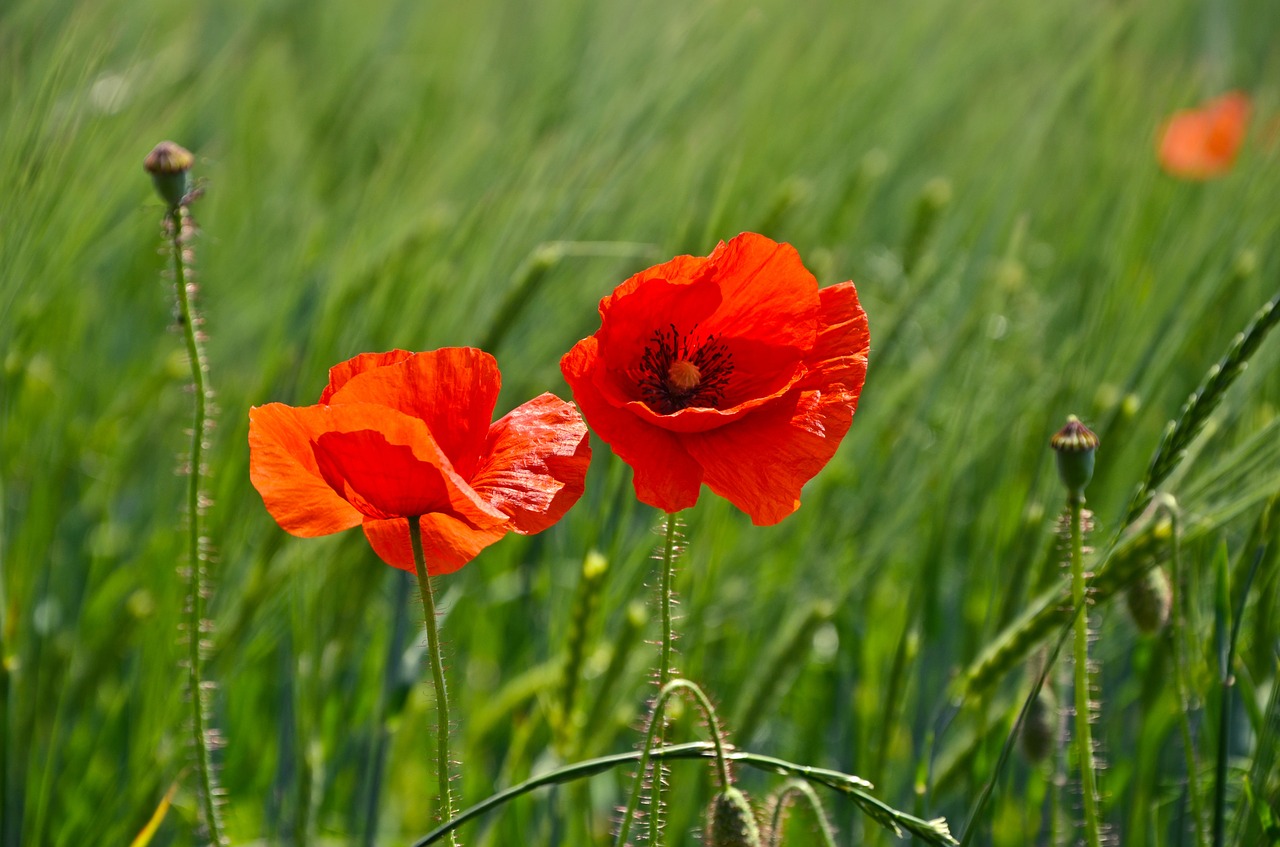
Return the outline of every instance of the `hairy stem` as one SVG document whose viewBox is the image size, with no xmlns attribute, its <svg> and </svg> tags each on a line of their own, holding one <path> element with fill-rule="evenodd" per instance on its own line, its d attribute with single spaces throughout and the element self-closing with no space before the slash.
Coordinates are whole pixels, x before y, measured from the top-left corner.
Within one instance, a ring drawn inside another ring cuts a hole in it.
<svg viewBox="0 0 1280 847">
<path fill-rule="evenodd" d="M 186 207 L 179 205 L 170 210 L 167 223 L 174 262 L 175 291 L 179 308 L 179 319 L 185 336 L 194 394 L 194 405 L 187 493 L 188 531 L 187 557 L 189 562 L 187 619 L 188 649 L 188 685 L 190 693 L 192 733 L 200 798 L 200 815 L 211 842 L 220 845 L 226 843 L 217 806 L 218 791 L 213 767 L 203 675 L 202 635 L 204 630 L 205 592 L 201 545 L 201 488 L 205 434 L 208 423 L 208 391 L 205 378 L 207 366 L 195 318 L 184 253 L 183 230 L 190 223 Z"/>
<path fill-rule="evenodd" d="M 1069 506 L 1070 516 L 1072 597 L 1075 610 L 1074 637 L 1075 740 L 1080 771 L 1084 807 L 1085 841 L 1086 847 L 1100 847 L 1100 837 L 1095 779 L 1095 771 L 1090 722 L 1091 718 L 1088 646 L 1088 620 L 1083 548 L 1083 497 L 1078 495 L 1070 498 Z"/>
<path fill-rule="evenodd" d="M 437 623 L 437 615 L 433 592 L 424 557 L 419 521 L 418 517 L 411 517 L 408 522 L 416 572 L 422 599 L 424 620 L 428 638 L 428 652 L 430 657 L 437 707 L 437 759 L 439 818 L 443 821 L 451 820 L 454 815 L 450 776 L 449 735 L 449 709 Z M 449 836 L 451 847 L 457 847 L 456 835 L 451 830 Z"/>
</svg>

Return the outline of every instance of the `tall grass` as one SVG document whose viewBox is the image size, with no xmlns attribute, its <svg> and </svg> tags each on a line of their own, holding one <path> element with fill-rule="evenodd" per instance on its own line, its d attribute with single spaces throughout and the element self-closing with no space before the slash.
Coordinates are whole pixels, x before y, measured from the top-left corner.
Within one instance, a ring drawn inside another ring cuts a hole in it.
<svg viewBox="0 0 1280 847">
<path fill-rule="evenodd" d="M 181 655 L 183 533 L 175 517 L 190 401 L 180 336 L 156 331 L 172 321 L 154 227 L 162 212 L 139 165 L 154 142 L 170 137 L 197 153 L 202 294 L 221 414 L 208 457 L 216 632 L 209 662 L 231 842 L 344 843 L 374 825 L 379 843 L 404 844 L 431 830 L 433 713 L 419 638 L 408 636 L 387 668 L 404 587 L 355 534 L 299 543 L 276 528 L 247 481 L 247 406 L 272 400 L 314 403 L 329 365 L 359 351 L 491 343 L 505 374 L 504 409 L 544 389 L 563 393 L 558 356 L 597 325 L 596 301 L 631 271 L 753 228 L 796 245 L 824 284 L 855 278 L 872 325 L 870 376 L 848 439 L 787 522 L 765 530 L 710 496 L 687 514 L 688 548 L 677 571 L 679 668 L 712 693 L 734 739 L 756 753 L 877 778 L 876 797 L 959 827 L 993 774 L 996 780 L 973 844 L 1046 844 L 1053 797 L 1071 820 L 1079 797 L 1021 759 L 994 768 L 1030 681 L 1009 673 L 955 709 L 952 679 L 1063 574 L 1052 520 L 1060 500 L 1046 439 L 1073 412 L 1103 439 L 1089 498 L 1100 540 L 1118 528 L 1168 421 L 1280 280 L 1280 155 L 1270 122 L 1280 111 L 1280 9 L 1270 0 L 1231 3 L 793 2 L 476 4 L 12 0 L 0 9 L 0 732 L 0 845 L 126 843 L 141 831 L 186 763 Z M 1172 638 L 1142 637 L 1112 603 L 1095 608 L 1102 817 L 1122 844 L 1190 844 L 1192 791 L 1212 809 L 1214 767 L 1223 760 L 1235 843 L 1250 845 L 1275 788 L 1274 740 L 1277 660 L 1275 520 L 1260 543 L 1248 541 L 1265 501 L 1279 489 L 1277 340 L 1266 341 L 1164 486 L 1180 506 L 1185 701 L 1174 691 Z M 559 749 L 590 757 L 631 750 L 648 694 L 657 609 L 637 635 L 627 601 L 646 596 L 658 515 L 634 502 L 629 471 L 600 445 L 584 499 L 559 526 L 536 538 L 508 538 L 448 580 L 441 595 L 463 806 L 561 763 Z M 1255 124 L 1233 173 L 1195 186 L 1160 174 L 1151 150 L 1162 117 L 1231 85 L 1253 92 Z M 519 799 L 462 833 L 469 845 L 602 843 L 626 785 L 620 772 Z M 1240 610 L 1228 749 L 1217 749 L 1221 687 L 1213 641 L 1218 555 L 1238 590 L 1258 548 L 1263 552 Z M 704 763 L 672 762 L 668 843 L 690 842 L 713 787 Z M 581 738 L 556 745 L 563 659 L 582 654 Z M 574 589 L 591 548 L 609 561 L 593 623 L 573 627 Z M 185 785 L 151 843 L 194 844 L 197 800 Z M 885 843 L 848 800 L 824 794 L 843 843 Z M 914 230 L 923 190 L 941 176 L 951 192 L 923 237 Z M 546 246 L 607 242 L 614 247 L 565 249 L 528 281 Z M 747 772 L 741 782 L 756 797 L 777 785 Z M 693 737 L 687 712 L 670 737 Z M 1184 755 L 1181 712 L 1196 750 Z"/>
</svg>

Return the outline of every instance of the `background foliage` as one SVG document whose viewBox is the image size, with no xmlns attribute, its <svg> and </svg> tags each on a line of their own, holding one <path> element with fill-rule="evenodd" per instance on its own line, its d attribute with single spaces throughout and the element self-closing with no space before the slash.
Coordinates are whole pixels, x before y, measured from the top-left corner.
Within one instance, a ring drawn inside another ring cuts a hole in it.
<svg viewBox="0 0 1280 847">
<path fill-rule="evenodd" d="M 751 228 L 795 244 L 823 284 L 856 279 L 873 328 L 870 375 L 850 437 L 789 520 L 765 530 L 710 496 L 688 515 L 689 548 L 679 570 L 681 670 L 710 687 L 740 745 L 869 777 L 885 801 L 963 826 L 1028 687 L 1020 668 L 956 709 L 952 679 L 1038 591 L 1062 578 L 1053 522 L 1061 504 L 1047 438 L 1074 411 L 1103 438 L 1091 496 L 1098 545 L 1113 532 L 1167 421 L 1279 279 L 1280 9 L 1272 0 L 1188 2 L 732 2 L 366 3 L 10 0 L 0 14 L 0 461 L 0 845 L 127 843 L 186 764 L 180 667 L 181 461 L 190 402 L 158 246 L 161 208 L 139 166 L 153 143 L 169 137 L 194 150 L 208 193 L 193 210 L 204 232 L 196 247 L 220 422 L 212 450 L 216 719 L 228 742 L 220 757 L 233 841 L 294 844 L 356 841 L 375 820 L 383 843 L 404 843 L 430 829 L 430 703 L 417 641 L 403 575 L 378 563 L 358 533 L 304 542 L 280 532 L 247 482 L 247 406 L 315 402 L 328 366 L 359 351 L 483 344 L 500 358 L 506 382 L 499 413 L 544 389 L 563 393 L 558 356 L 597 325 L 595 301 L 634 270 Z M 638 630 L 657 515 L 633 501 L 629 471 L 600 444 L 585 498 L 563 523 L 538 538 L 507 540 L 442 581 L 464 803 L 563 760 L 630 748 L 648 687 L 653 620 Z M 1170 680 L 1171 639 L 1139 635 L 1116 603 L 1096 609 L 1105 818 L 1124 845 L 1188 843 L 1188 781 L 1207 791 L 1219 699 L 1212 641 L 1215 555 L 1241 570 L 1261 502 L 1280 488 L 1275 339 L 1263 347 L 1169 486 L 1194 532 L 1184 547 L 1190 720 L 1204 773 L 1187 774 Z M 1202 185 L 1177 182 L 1157 170 L 1152 141 L 1164 115 L 1233 86 L 1253 93 L 1256 118 L 1238 165 L 1226 179 Z M 1232 746 L 1232 805 L 1265 729 L 1277 665 L 1276 553 L 1270 544 L 1245 601 Z M 619 797 L 617 776 L 525 799 L 463 834 L 468 844 L 580 843 L 605 830 Z M 1012 760 L 978 825 L 977 843 L 1042 844 L 1051 771 Z M 709 785 L 704 765 L 677 765 L 671 840 L 691 840 Z M 594 615 L 574 629 L 584 556 L 596 548 L 608 559 Z M 577 722 L 560 722 L 561 666 L 575 644 L 584 655 Z M 153 843 L 193 843 L 194 801 L 184 789 Z M 884 838 L 838 800 L 832 804 L 844 844 Z M 385 779 L 374 783 L 382 734 L 387 736 Z"/>
</svg>

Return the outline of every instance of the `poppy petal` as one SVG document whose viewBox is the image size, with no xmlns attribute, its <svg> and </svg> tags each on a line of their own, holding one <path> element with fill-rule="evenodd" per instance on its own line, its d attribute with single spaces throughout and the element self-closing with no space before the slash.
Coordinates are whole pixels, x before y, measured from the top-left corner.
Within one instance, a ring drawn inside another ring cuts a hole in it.
<svg viewBox="0 0 1280 847">
<path fill-rule="evenodd" d="M 585 477 L 590 461 L 590 445 L 587 428 L 576 408 L 548 392 L 520 406 L 492 425 L 487 444 L 485 461 L 470 483 L 475 491 L 491 505 L 511 517 L 517 531 L 526 534 L 540 532 L 555 523 L 580 498 L 585 486 Z"/>
<path fill-rule="evenodd" d="M 844 391 L 831 392 L 797 392 L 786 400 L 758 411 L 731 426 L 682 437 L 689 454 L 702 466 L 706 485 L 748 514 L 756 525 L 773 525 L 799 508 L 801 489 L 831 458 L 850 426 L 853 412 Z"/>
<path fill-rule="evenodd" d="M 661 280 L 680 285 L 688 284 L 701 279 L 708 265 L 708 258 L 688 255 L 681 255 L 659 265 L 653 266 L 634 275 L 615 288 L 611 294 L 601 299 L 599 309 L 603 319 L 617 300 L 628 296 L 651 280 Z"/>
<path fill-rule="evenodd" d="M 853 282 L 846 282 L 820 290 L 819 333 L 813 349 L 805 358 L 804 363 L 808 372 L 801 384 L 801 388 L 820 389 L 838 384 L 851 394 L 855 403 L 865 381 L 870 339 L 867 317 L 859 302 Z"/>
<path fill-rule="evenodd" d="M 332 395 L 342 388 L 351 378 L 366 371 L 395 364 L 408 358 L 414 354 L 409 351 L 397 349 L 382 353 L 364 353 L 330 368 L 329 373 L 329 383 L 323 391 L 319 400 L 319 404 L 328 404 Z"/>
<path fill-rule="evenodd" d="M 1172 175 L 1188 179 L 1205 180 L 1227 173 L 1233 165 L 1244 140 L 1251 108 L 1251 100 L 1247 94 L 1237 91 L 1215 98 L 1199 108 L 1177 112 L 1162 127 L 1157 153 L 1161 166 Z"/>
<path fill-rule="evenodd" d="M 296 536 L 313 537 L 335 533 L 358 525 L 362 518 L 358 511 L 333 491 L 320 474 L 311 446 L 311 441 L 327 428 L 330 416 L 314 407 L 295 408 L 279 403 L 250 408 L 250 476 L 252 484 L 262 497 L 267 510 L 282 528 Z"/>
<path fill-rule="evenodd" d="M 449 515 L 436 513 L 422 516 L 420 522 L 425 563 L 429 575 L 434 576 L 452 573 L 475 558 L 483 549 L 501 539 L 510 528 L 509 523 L 483 529 L 474 528 Z M 377 555 L 388 564 L 411 572 L 415 570 L 407 517 L 389 520 L 365 520 L 363 527 L 367 539 Z"/>
<path fill-rule="evenodd" d="M 561 360 L 561 369 L 583 414 L 591 423 L 593 429 L 634 472 L 634 484 L 637 496 L 641 501 L 671 513 L 695 505 L 702 482 L 702 470 L 681 445 L 681 438 L 670 432 L 656 428 L 638 418 L 628 410 L 617 408 L 604 397 L 593 380 L 593 370 L 601 366 L 597 340 L 593 335 L 578 342 Z"/>
<path fill-rule="evenodd" d="M 414 354 L 396 364 L 364 371 L 351 377 L 329 400 L 334 405 L 357 402 L 376 403 L 418 418 L 423 421 L 462 479 L 470 479 L 480 464 L 501 382 L 496 362 L 490 354 L 473 348 L 445 348 L 434 351 Z"/>
<path fill-rule="evenodd" d="M 718 281 L 722 296 L 720 308 L 700 326 L 702 331 L 718 337 L 751 339 L 776 347 L 793 347 L 802 351 L 812 346 L 817 331 L 818 289 L 816 279 L 804 266 L 796 250 L 789 244 L 776 242 L 757 233 L 742 233 L 726 243 L 721 243 L 709 258 L 708 274 Z"/>
<path fill-rule="evenodd" d="M 451 469 L 441 453 L 422 455 L 421 442 L 413 447 L 392 442 L 381 432 L 369 430 L 346 432 L 325 432 L 312 443 L 320 473 L 328 484 L 367 518 L 384 519 L 441 512 L 451 514 L 475 526 L 491 526 L 506 522 L 506 516 L 486 504 Z"/>
</svg>

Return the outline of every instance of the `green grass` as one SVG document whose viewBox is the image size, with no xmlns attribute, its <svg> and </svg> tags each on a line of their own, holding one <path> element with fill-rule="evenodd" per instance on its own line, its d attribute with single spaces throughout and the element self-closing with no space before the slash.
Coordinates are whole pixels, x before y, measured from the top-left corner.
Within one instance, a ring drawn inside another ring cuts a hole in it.
<svg viewBox="0 0 1280 847">
<path fill-rule="evenodd" d="M 882 801 L 963 831 L 1031 683 L 1020 665 L 957 705 L 954 680 L 1042 592 L 1064 579 L 1053 523 L 1063 504 L 1047 439 L 1074 412 L 1103 439 L 1089 495 L 1095 548 L 1107 547 L 1171 417 L 1280 281 L 1279 9 L 1274 2 L 792 2 L 476 4 L 14 0 L 0 10 L 0 830 L 0 845 L 129 843 L 176 779 L 184 783 L 153 844 L 196 842 L 181 670 L 183 456 L 191 399 L 159 242 L 162 213 L 140 164 L 152 144 L 169 137 L 197 152 L 198 275 L 219 417 L 209 457 L 216 649 L 207 664 L 232 843 L 360 843 L 378 736 L 388 729 L 378 843 L 407 844 L 432 828 L 434 720 L 417 627 L 408 628 L 404 668 L 388 685 L 383 672 L 404 576 L 379 563 L 357 532 L 316 541 L 290 538 L 273 523 L 247 480 L 247 407 L 265 402 L 314 403 L 330 365 L 360 351 L 489 343 L 504 370 L 500 413 L 545 389 L 565 395 L 558 357 L 598 324 L 595 302 L 634 270 L 750 229 L 794 243 L 824 285 L 854 278 L 871 321 L 871 368 L 851 434 L 790 519 L 764 530 L 709 494 L 687 515 L 689 548 L 677 570 L 679 669 L 708 688 L 734 741 L 754 752 L 873 778 Z M 1180 503 L 1183 626 L 1160 638 L 1137 634 L 1118 602 L 1095 608 L 1103 818 L 1124 845 L 1193 844 L 1188 784 L 1212 807 L 1221 693 L 1214 641 L 1219 556 L 1235 592 L 1262 550 L 1242 611 L 1227 756 L 1228 844 L 1262 844 L 1242 798 L 1277 804 L 1276 735 L 1278 520 L 1258 528 L 1264 503 L 1280 489 L 1276 428 L 1280 340 L 1266 340 L 1165 487 Z M 508 538 L 439 584 L 463 806 L 563 762 L 633 749 L 657 652 L 623 634 L 630 600 L 651 597 L 659 515 L 633 500 L 629 471 L 599 443 L 585 497 L 560 525 L 533 539 Z M 628 783 L 622 770 L 520 799 L 462 833 L 465 844 L 600 844 Z M 1154 134 L 1166 115 L 1233 86 L 1256 98 L 1250 137 L 1232 174 L 1201 186 L 1171 180 L 1154 163 Z M 1066 822 L 1078 818 L 1078 795 L 1016 756 L 999 773 L 971 844 L 1045 844 L 1052 798 Z M 690 843 L 713 784 L 704 763 L 674 763 L 669 843 Z M 591 731 L 567 742 L 555 723 L 570 632 L 587 638 L 578 703 Z M 922 190 L 940 176 L 952 191 L 909 274 L 902 269 Z M 577 631 L 571 616 L 584 557 L 594 547 L 609 561 L 595 616 Z M 845 844 L 890 842 L 846 800 L 819 789 Z M 1196 770 L 1189 775 L 1171 670 L 1181 655 Z M 782 781 L 744 773 L 745 788 L 759 798 Z M 688 712 L 670 735 L 678 743 L 699 733 Z M 654 605 L 642 637 L 657 637 Z"/>
</svg>

